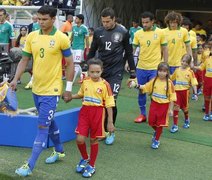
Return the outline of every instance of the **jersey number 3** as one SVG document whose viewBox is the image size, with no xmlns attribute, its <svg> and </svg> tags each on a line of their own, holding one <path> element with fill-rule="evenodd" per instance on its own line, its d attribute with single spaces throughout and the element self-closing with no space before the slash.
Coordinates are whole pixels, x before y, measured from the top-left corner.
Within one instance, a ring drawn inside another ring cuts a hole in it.
<svg viewBox="0 0 212 180">
<path fill-rule="evenodd" d="M 43 58 L 44 56 L 44 48 L 40 48 L 40 58 Z"/>
</svg>

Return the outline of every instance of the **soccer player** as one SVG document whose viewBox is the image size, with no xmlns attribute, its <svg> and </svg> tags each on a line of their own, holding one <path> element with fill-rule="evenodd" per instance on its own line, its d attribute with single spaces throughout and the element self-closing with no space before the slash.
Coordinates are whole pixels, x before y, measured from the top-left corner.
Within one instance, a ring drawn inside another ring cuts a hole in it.
<svg viewBox="0 0 212 180">
<path fill-rule="evenodd" d="M 134 38 L 134 34 L 139 30 L 142 29 L 139 25 L 139 21 L 135 19 L 135 20 L 132 21 L 132 28 L 131 26 L 129 31 L 130 37 L 130 43 L 132 44 Z M 134 54 L 134 61 L 135 65 L 137 65 L 138 59 L 140 49 L 141 48 L 137 47 Z"/>
<path fill-rule="evenodd" d="M 139 30 L 135 33 L 133 43 L 134 49 L 135 51 L 136 47 L 140 46 L 140 50 L 139 59 L 137 66 L 136 73 L 138 84 L 142 85 L 147 83 L 148 82 L 157 75 L 157 67 L 160 62 L 162 57 L 161 53 L 161 51 L 163 55 L 163 59 L 166 63 L 168 61 L 167 44 L 164 33 L 163 31 L 154 25 L 154 15 L 150 12 L 144 12 L 141 17 L 142 25 L 143 25 L 143 29 Z M 145 122 L 146 120 L 146 94 L 139 92 L 138 98 L 138 102 L 140 109 L 140 115 L 133 121 L 137 123 Z"/>
<path fill-rule="evenodd" d="M 7 43 L 9 46 L 10 39 L 11 41 L 11 47 L 15 47 L 15 35 L 13 27 L 6 19 L 6 10 L 1 8 L 0 9 L 0 43 Z"/>
<path fill-rule="evenodd" d="M 101 76 L 103 69 L 103 64 L 101 60 L 90 59 L 88 62 L 88 73 L 89 77 L 83 80 L 81 87 L 78 94 L 72 96 L 73 99 L 79 99 L 83 98 L 83 105 L 80 111 L 78 124 L 76 129 L 77 137 L 76 141 L 77 145 L 82 157 L 76 168 L 76 172 L 81 173 L 83 177 L 91 177 L 95 172 L 95 162 L 97 157 L 98 151 L 98 139 L 105 136 L 103 124 L 104 124 L 105 114 L 105 107 L 107 110 L 108 117 L 107 130 L 110 132 L 114 132 L 113 118 L 112 113 L 112 109 L 115 105 L 114 99 L 112 91 L 108 82 L 104 80 Z M 90 158 L 88 155 L 86 148 L 85 139 L 90 134 Z"/>
<path fill-rule="evenodd" d="M 116 100 L 121 87 L 121 84 L 123 77 L 125 61 L 123 57 L 124 50 L 127 58 L 130 69 L 131 78 L 135 78 L 135 67 L 133 58 L 132 47 L 129 43 L 129 33 L 125 29 L 115 23 L 115 13 L 113 9 L 108 7 L 102 10 L 101 15 L 101 20 L 103 25 L 95 30 L 93 40 L 87 59 L 91 59 L 96 55 L 96 51 L 98 51 L 98 57 L 102 60 L 103 64 L 103 72 L 101 76 L 109 83 L 113 92 L 115 100 Z M 115 134 L 111 132 L 111 135 L 106 137 L 106 144 L 112 144 L 115 138 Z M 116 118 L 117 114 L 117 108 L 116 105 L 113 109 L 113 124 L 115 125 Z M 106 131 L 107 118 L 105 124 L 105 129 Z"/>
<path fill-rule="evenodd" d="M 82 70 L 80 64 L 84 59 L 84 49 L 86 44 L 86 48 L 85 50 L 87 55 L 89 51 L 89 35 L 88 28 L 83 24 L 84 22 L 84 16 L 83 14 L 79 14 L 77 15 L 76 16 L 75 23 L 77 23 L 73 26 L 71 39 L 72 47 L 73 57 L 75 68 L 75 73 L 73 81 L 74 82 L 78 74 L 79 73 L 81 77 Z"/>
<path fill-rule="evenodd" d="M 212 121 L 212 70 L 212 45 L 210 45 L 210 52 L 209 56 L 207 56 L 206 60 L 198 67 L 194 67 L 197 69 L 201 69 L 199 70 L 205 71 L 204 80 L 203 92 L 204 98 L 205 112 L 205 116 L 204 114 L 203 120 L 208 121 Z M 207 40 L 212 42 L 212 39 Z"/>
<path fill-rule="evenodd" d="M 188 129 L 190 126 L 189 109 L 189 91 L 191 86 L 192 86 L 194 93 L 194 99 L 196 100 L 198 99 L 197 92 L 197 84 L 198 84 L 193 71 L 190 69 L 190 65 L 192 57 L 188 54 L 186 54 L 182 56 L 181 61 L 181 66 L 175 70 L 175 71 L 171 77 L 172 81 L 176 81 L 175 88 L 177 99 L 174 105 L 174 111 L 173 118 L 174 122 L 173 125 L 170 130 L 171 133 L 174 133 L 178 131 L 178 116 L 180 108 L 183 111 L 184 115 L 184 123 L 183 128 Z"/>
<path fill-rule="evenodd" d="M 176 101 L 176 95 L 172 81 L 169 78 L 169 67 L 167 63 L 163 62 L 162 62 L 158 64 L 157 72 L 157 76 L 153 79 L 147 83 L 143 85 L 136 85 L 137 88 L 140 89 L 141 93 L 148 93 L 151 97 L 151 101 L 149 111 L 149 120 L 148 122 L 150 126 L 154 129 L 154 131 L 152 139 L 152 143 L 151 147 L 154 149 L 158 149 L 160 144 L 159 140 L 163 130 L 163 127 L 168 127 L 169 115 L 172 116 L 173 114 L 173 109 L 174 101 Z"/>
<path fill-rule="evenodd" d="M 168 63 L 170 67 L 170 74 L 173 74 L 176 68 L 178 68 L 181 64 L 181 57 L 185 54 L 185 50 L 183 49 L 186 49 L 186 52 L 192 56 L 192 52 L 191 50 L 189 34 L 187 29 L 181 27 L 182 20 L 182 16 L 178 13 L 173 11 L 169 13 L 168 13 L 164 20 L 167 25 L 167 28 L 164 29 L 164 32 L 166 36 L 166 38 L 168 42 L 168 49 L 169 59 Z"/>
<path fill-rule="evenodd" d="M 57 11 L 55 8 L 48 6 L 42 6 L 37 12 L 41 29 L 30 33 L 27 38 L 25 46 L 23 50 L 23 59 L 19 62 L 15 76 L 13 80 L 10 84 L 13 90 L 16 88 L 17 81 L 21 76 L 25 69 L 32 55 L 33 57 L 33 75 L 34 77 L 32 89 L 34 102 L 38 112 L 38 129 L 33 146 L 31 155 L 25 164 L 14 171 L 21 176 L 27 176 L 31 174 L 33 169 L 40 154 L 46 146 L 48 135 L 54 144 L 55 150 L 51 156 L 46 159 L 46 163 L 54 163 L 60 158 L 65 156 L 64 150 L 60 140 L 60 132 L 54 120 L 54 115 L 60 96 L 62 93 L 62 65 L 61 60 L 64 55 L 66 62 L 66 88 L 63 94 L 63 98 L 65 102 L 71 101 L 72 95 L 71 93 L 72 89 L 72 81 L 74 74 L 74 67 L 70 49 L 70 42 L 67 36 L 53 26 L 56 18 Z"/>
</svg>

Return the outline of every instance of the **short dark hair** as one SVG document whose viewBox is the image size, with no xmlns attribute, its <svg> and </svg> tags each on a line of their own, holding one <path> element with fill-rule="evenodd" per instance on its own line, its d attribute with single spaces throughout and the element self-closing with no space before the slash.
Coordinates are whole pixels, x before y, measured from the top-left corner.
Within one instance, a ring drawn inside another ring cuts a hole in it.
<svg viewBox="0 0 212 180">
<path fill-rule="evenodd" d="M 7 13 L 5 9 L 1 8 L 0 7 L 0 11 L 1 13 L 2 11 L 5 16 L 6 14 Z"/>
<path fill-rule="evenodd" d="M 83 14 L 79 14 L 75 16 L 80 19 L 82 24 L 84 23 L 84 15 Z"/>
<path fill-rule="evenodd" d="M 103 67 L 103 62 L 99 59 L 92 58 L 91 60 L 90 58 L 87 62 L 88 68 L 89 70 L 89 66 L 92 65 L 99 65 L 102 69 Z"/>
<path fill-rule="evenodd" d="M 44 15 L 50 14 L 48 15 L 51 17 L 55 17 L 57 14 L 57 9 L 51 6 L 50 6 L 44 5 L 46 6 L 43 6 L 39 9 L 38 9 L 37 13 Z"/>
<path fill-rule="evenodd" d="M 184 17 L 181 25 L 184 25 L 189 26 L 189 30 L 191 30 L 193 26 L 192 22 L 190 21 L 191 20 L 186 17 Z"/>
<path fill-rule="evenodd" d="M 153 13 L 152 13 L 148 11 L 144 11 L 146 12 L 142 13 L 141 18 L 150 18 L 151 21 L 154 20 L 154 16 Z"/>
<path fill-rule="evenodd" d="M 101 17 L 106 17 L 110 16 L 112 20 L 115 16 L 115 13 L 113 9 L 109 7 L 108 7 L 104 9 L 103 9 L 101 13 Z"/>
</svg>

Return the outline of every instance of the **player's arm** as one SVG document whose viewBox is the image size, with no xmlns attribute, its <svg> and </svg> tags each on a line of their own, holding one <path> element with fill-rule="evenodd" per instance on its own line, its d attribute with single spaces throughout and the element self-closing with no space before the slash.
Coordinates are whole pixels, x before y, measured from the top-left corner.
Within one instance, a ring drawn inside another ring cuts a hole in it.
<svg viewBox="0 0 212 180">
<path fill-rule="evenodd" d="M 88 55 L 89 51 L 89 36 L 85 36 L 86 50 L 86 55 Z"/>
<path fill-rule="evenodd" d="M 130 74 L 131 77 L 129 78 L 135 78 L 135 69 L 136 69 L 133 56 L 133 50 L 132 46 L 129 42 L 129 38 L 130 38 L 128 33 L 126 33 L 123 41 L 124 45 L 125 54 L 127 58 L 128 66 L 129 64 Z"/>
<path fill-rule="evenodd" d="M 94 31 L 93 42 L 92 40 L 91 46 L 89 52 L 87 56 L 87 59 L 91 59 L 91 58 L 95 57 L 96 52 L 98 48 L 98 41 L 97 43 L 98 39 L 96 31 Z"/>
<path fill-rule="evenodd" d="M 22 56 L 22 58 L 20 62 L 18 64 L 15 75 L 11 83 L 10 84 L 10 88 L 11 86 L 12 90 L 15 90 L 17 84 L 18 78 L 19 80 L 21 76 L 24 72 L 28 63 L 31 58 L 28 56 Z"/>
<path fill-rule="evenodd" d="M 196 64 L 197 66 L 197 61 L 198 63 L 197 58 L 197 49 L 192 49 L 193 62 L 195 66 Z"/>
<path fill-rule="evenodd" d="M 72 94 L 72 99 L 80 99 L 84 97 L 78 94 L 74 94 L 73 96 Z"/>
<path fill-rule="evenodd" d="M 162 53 L 164 61 L 165 62 L 167 63 L 168 61 L 168 47 L 165 45 L 161 46 L 162 49 Z"/>
<path fill-rule="evenodd" d="M 63 98 L 65 102 L 67 102 L 71 101 L 72 97 L 72 93 L 71 95 L 73 82 L 74 72 L 74 65 L 72 55 L 71 55 L 67 57 L 64 57 L 66 64 L 66 71 L 65 69 L 66 73 L 65 71 L 66 77 L 66 88 L 64 93 L 63 94 Z"/>
<path fill-rule="evenodd" d="M 113 112 L 112 107 L 107 107 L 106 110 L 107 108 L 108 119 L 107 128 L 108 132 L 114 132 L 115 129 L 113 123 Z"/>
</svg>

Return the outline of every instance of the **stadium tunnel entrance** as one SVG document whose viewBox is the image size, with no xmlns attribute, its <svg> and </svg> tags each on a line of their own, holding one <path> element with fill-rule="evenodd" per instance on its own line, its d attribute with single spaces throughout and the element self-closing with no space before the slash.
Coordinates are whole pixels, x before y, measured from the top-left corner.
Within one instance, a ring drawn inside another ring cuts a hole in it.
<svg viewBox="0 0 212 180">
<path fill-rule="evenodd" d="M 82 12 L 85 15 L 86 23 L 89 27 L 96 27 L 100 25 L 100 14 L 102 10 L 106 7 L 111 7 L 115 10 L 117 17 L 122 18 L 122 24 L 128 28 L 131 26 L 132 19 L 136 18 L 140 18 L 141 13 L 145 11 L 149 11 L 153 12 L 156 16 L 158 20 L 163 20 L 168 11 L 173 10 L 179 11 L 185 16 L 193 20 L 193 19 L 202 21 L 203 23 L 211 19 L 212 19 L 212 0 L 185 0 L 187 1 L 181 0 L 140 0 L 81 0 Z"/>
</svg>

